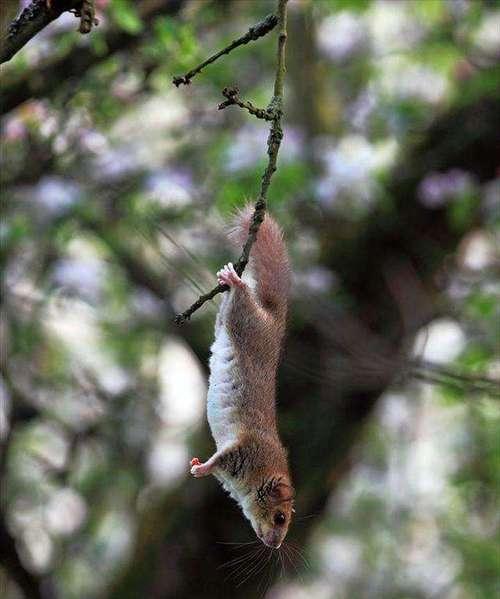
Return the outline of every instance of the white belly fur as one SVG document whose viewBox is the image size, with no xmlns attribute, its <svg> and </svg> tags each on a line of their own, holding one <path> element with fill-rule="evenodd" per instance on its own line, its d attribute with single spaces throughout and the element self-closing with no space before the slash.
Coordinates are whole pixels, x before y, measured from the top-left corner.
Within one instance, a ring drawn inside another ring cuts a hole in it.
<svg viewBox="0 0 500 599">
<path fill-rule="evenodd" d="M 236 408 L 234 383 L 237 376 L 237 367 L 235 354 L 232 342 L 223 323 L 211 348 L 209 388 L 207 398 L 207 415 L 210 427 L 218 450 L 234 442 L 238 435 L 238 426 Z"/>
<path fill-rule="evenodd" d="M 234 289 L 227 294 L 225 294 L 219 309 L 220 326 L 216 334 L 215 340 L 211 348 L 209 387 L 207 397 L 207 417 L 218 451 L 232 444 L 237 440 L 240 430 L 237 411 L 237 396 L 241 389 L 235 390 L 234 383 L 239 380 L 238 366 L 232 340 L 225 326 L 226 315 L 234 296 Z M 246 268 L 242 278 L 249 287 L 254 290 L 257 285 L 251 268 Z"/>
</svg>

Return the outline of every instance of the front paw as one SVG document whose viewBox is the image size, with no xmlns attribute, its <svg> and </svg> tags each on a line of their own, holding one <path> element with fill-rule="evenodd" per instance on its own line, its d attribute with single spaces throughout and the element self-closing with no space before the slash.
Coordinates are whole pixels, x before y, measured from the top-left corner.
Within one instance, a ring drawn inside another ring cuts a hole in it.
<svg viewBox="0 0 500 599">
<path fill-rule="evenodd" d="M 217 272 L 217 279 L 219 284 L 226 285 L 230 287 L 244 287 L 245 284 L 235 270 L 232 263 L 227 263 L 221 270 Z"/>
</svg>

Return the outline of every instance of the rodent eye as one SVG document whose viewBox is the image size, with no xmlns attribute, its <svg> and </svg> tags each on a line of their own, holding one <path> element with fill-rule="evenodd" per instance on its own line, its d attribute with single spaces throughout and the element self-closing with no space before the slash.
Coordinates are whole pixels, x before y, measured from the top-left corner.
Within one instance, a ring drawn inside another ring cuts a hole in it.
<svg viewBox="0 0 500 599">
<path fill-rule="evenodd" d="M 277 525 L 281 525 L 285 524 L 286 520 L 286 517 L 284 513 L 282 512 L 277 512 L 274 516 L 274 523 Z"/>
</svg>

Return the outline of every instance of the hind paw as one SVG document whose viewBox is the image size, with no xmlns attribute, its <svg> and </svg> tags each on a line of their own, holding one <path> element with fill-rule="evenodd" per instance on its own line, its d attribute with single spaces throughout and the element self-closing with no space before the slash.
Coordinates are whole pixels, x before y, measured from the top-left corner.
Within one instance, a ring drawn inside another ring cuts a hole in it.
<svg viewBox="0 0 500 599">
<path fill-rule="evenodd" d="M 190 462 L 191 469 L 190 470 L 191 475 L 197 478 L 209 475 L 212 471 L 212 465 L 209 463 L 201 463 L 200 459 L 195 457 Z"/>
<path fill-rule="evenodd" d="M 219 284 L 227 285 L 230 287 L 244 287 L 245 284 L 235 270 L 232 263 L 227 263 L 221 270 L 217 272 L 217 279 Z"/>
</svg>

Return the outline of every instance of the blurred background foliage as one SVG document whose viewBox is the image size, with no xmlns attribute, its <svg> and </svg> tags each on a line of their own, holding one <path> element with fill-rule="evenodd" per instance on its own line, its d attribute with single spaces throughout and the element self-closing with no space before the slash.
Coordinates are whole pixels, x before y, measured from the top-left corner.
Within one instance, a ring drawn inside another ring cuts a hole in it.
<svg viewBox="0 0 500 599">
<path fill-rule="evenodd" d="M 490 599 L 500 593 L 499 497 L 500 469 L 498 228 L 500 199 L 500 11 L 496 0 L 290 0 L 285 135 L 268 207 L 285 229 L 294 271 L 289 332 L 279 377 L 278 414 L 297 486 L 297 516 L 284 551 L 239 562 L 254 534 L 214 480 L 189 480 L 189 457 L 210 455 L 212 445 L 204 415 L 208 356 L 217 301 L 205 306 L 181 329 L 171 319 L 214 284 L 214 273 L 233 253 L 223 232 L 232 212 L 257 194 L 265 158 L 268 125 L 233 107 L 217 112 L 223 86 L 238 85 L 243 97 L 264 108 L 272 95 L 276 43 L 274 33 L 223 58 L 187 86 L 176 89 L 170 82 L 276 9 L 269 0 L 96 0 L 99 25 L 87 36 L 78 35 L 75 17 L 66 12 L 2 67 L 1 196 L 2 277 L 0 420 L 1 443 L 0 595 L 7 598 L 137 598 L 266 597 L 270 599 L 416 598 Z"/>
</svg>

